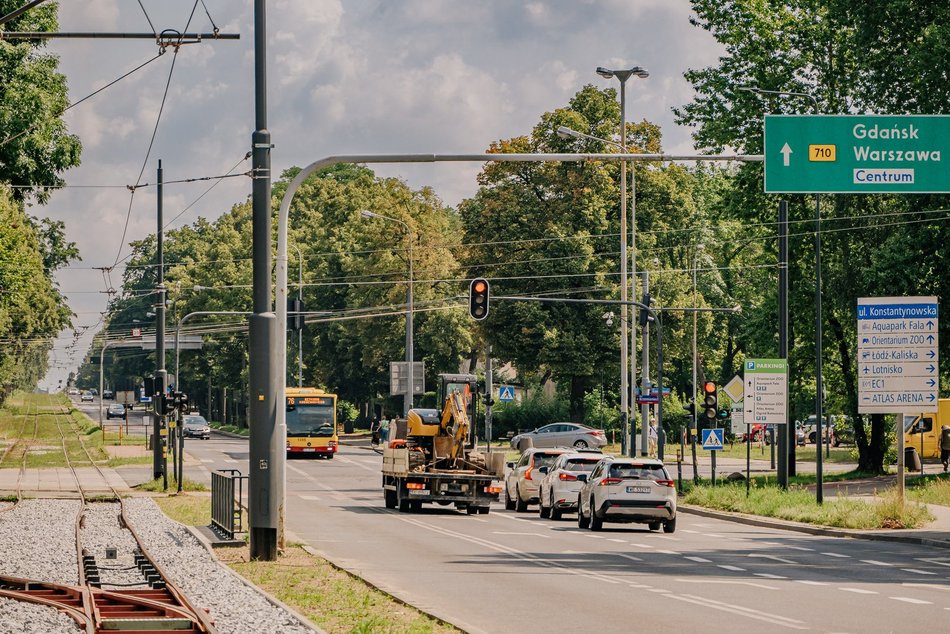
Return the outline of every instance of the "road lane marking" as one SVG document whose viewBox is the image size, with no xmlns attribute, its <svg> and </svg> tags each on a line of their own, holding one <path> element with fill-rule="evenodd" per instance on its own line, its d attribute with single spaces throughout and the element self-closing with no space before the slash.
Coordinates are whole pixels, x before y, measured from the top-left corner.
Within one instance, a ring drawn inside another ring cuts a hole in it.
<svg viewBox="0 0 950 634">
<path fill-rule="evenodd" d="M 318 497 L 310 495 L 299 495 L 300 499 L 310 501 L 319 501 L 322 499 Z"/>
<path fill-rule="evenodd" d="M 915 558 L 915 560 L 924 562 L 931 563 L 943 566 L 950 567 L 950 559 L 946 558 Z"/>
<path fill-rule="evenodd" d="M 805 585 L 821 586 L 825 586 L 830 585 L 826 582 L 822 582 L 809 580 L 795 580 L 795 582 Z"/>
<path fill-rule="evenodd" d="M 816 549 L 811 548 L 789 545 L 783 545 L 784 548 L 808 552 L 814 552 L 815 550 Z"/>
<path fill-rule="evenodd" d="M 759 610 L 755 612 L 743 607 L 716 601 L 711 601 L 694 595 L 670 593 L 663 596 L 701 606 L 705 609 L 713 609 L 781 626 L 786 628 L 803 630 L 808 628 L 800 621 L 772 614 Z"/>
<path fill-rule="evenodd" d="M 695 531 L 687 529 L 679 529 L 683 532 L 689 534 L 699 534 L 698 531 Z"/>
<path fill-rule="evenodd" d="M 720 539 L 724 538 L 721 535 L 712 533 L 702 533 L 704 536 L 712 538 Z"/>
<path fill-rule="evenodd" d="M 923 575 L 936 575 L 937 573 L 917 569 L 907 568 L 903 568 L 900 570 L 907 572 Z"/>
<path fill-rule="evenodd" d="M 546 538 L 550 538 L 552 536 L 538 533 L 526 532 L 500 531 L 493 531 L 493 534 L 504 535 L 534 536 Z"/>
<path fill-rule="evenodd" d="M 653 546 L 646 544 L 631 542 L 629 542 L 631 545 L 643 548 L 647 548 L 648 549 L 653 548 Z"/>
<path fill-rule="evenodd" d="M 748 581 L 734 580 L 697 579 L 689 579 L 679 578 L 674 581 L 681 583 L 715 584 L 742 585 L 764 589 L 774 590 L 778 590 L 778 587 Z"/>
<path fill-rule="evenodd" d="M 666 589 L 656 588 L 649 588 L 648 591 L 651 592 L 665 594 L 669 593 L 672 591 Z"/>
<path fill-rule="evenodd" d="M 749 553 L 747 557 L 758 558 L 762 558 L 771 560 L 787 564 L 795 565 L 799 565 L 797 562 L 772 555 L 757 553 Z"/>
<path fill-rule="evenodd" d="M 616 553 L 616 555 L 629 560 L 639 562 L 643 562 L 642 558 L 637 557 L 630 555 L 629 555 L 622 553 Z"/>
<path fill-rule="evenodd" d="M 769 573 L 753 573 L 754 575 L 759 577 L 772 579 L 783 580 L 788 579 L 788 577 Z"/>
<path fill-rule="evenodd" d="M 920 605 L 932 605 L 932 602 L 914 598 L 908 597 L 889 597 L 890 599 L 903 602 Z"/>
<path fill-rule="evenodd" d="M 887 567 L 893 566 L 892 564 L 875 560 L 866 560 L 862 559 L 860 562 L 872 565 Z"/>
<path fill-rule="evenodd" d="M 681 539 L 679 538 L 663 535 L 655 535 L 655 538 L 673 541 L 681 541 Z"/>
<path fill-rule="evenodd" d="M 872 594 L 876 595 L 879 592 L 864 589 L 860 588 L 844 587 L 840 587 L 839 590 L 849 592 L 860 594 Z"/>
<path fill-rule="evenodd" d="M 819 554 L 821 554 L 827 556 L 839 558 L 851 558 L 849 557 L 851 556 L 842 554 L 829 552 L 823 552 Z"/>
<path fill-rule="evenodd" d="M 375 473 L 379 473 L 380 469 L 378 464 L 376 468 L 371 467 L 349 458 L 344 457 L 340 457 L 339 460 L 345 463 L 352 464 L 356 466 L 371 472 Z"/>
<path fill-rule="evenodd" d="M 680 553 L 676 551 L 666 550 L 656 550 L 657 553 L 661 554 L 677 556 L 681 554 Z"/>
<path fill-rule="evenodd" d="M 711 560 L 696 556 L 685 556 L 686 559 L 699 563 L 712 563 Z"/>
<path fill-rule="evenodd" d="M 718 565 L 717 567 L 727 570 L 739 572 L 741 571 L 745 571 L 746 569 L 740 567 L 729 565 Z"/>
<path fill-rule="evenodd" d="M 926 583 L 918 583 L 906 582 L 901 584 L 904 586 L 936 589 L 947 591 L 950 591 L 950 586 L 938 584 Z"/>
<path fill-rule="evenodd" d="M 626 541 L 624 540 L 613 538 L 609 538 L 606 540 L 610 542 L 621 543 L 626 543 Z"/>
<path fill-rule="evenodd" d="M 202 457 L 201 462 L 206 463 L 212 463 L 216 461 L 213 459 L 203 458 Z"/>
<path fill-rule="evenodd" d="M 588 534 L 585 534 L 584 536 L 589 538 L 602 539 L 606 539 L 604 536 Z"/>
</svg>

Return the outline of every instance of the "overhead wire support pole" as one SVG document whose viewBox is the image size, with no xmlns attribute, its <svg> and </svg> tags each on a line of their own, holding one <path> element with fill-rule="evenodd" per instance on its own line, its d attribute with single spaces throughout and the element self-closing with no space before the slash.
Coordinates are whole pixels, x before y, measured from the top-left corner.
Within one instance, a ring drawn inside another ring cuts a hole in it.
<svg viewBox="0 0 950 634">
<path fill-rule="evenodd" d="M 0 25 L 5 24 L 15 19 L 27 11 L 46 1 L 47 0 L 32 0 L 32 1 L 21 7 L 1 17 L 0 18 Z"/>
<path fill-rule="evenodd" d="M 165 295 L 164 276 L 163 205 L 163 170 L 161 160 L 158 161 L 156 198 L 157 202 L 157 218 L 156 289 L 158 300 L 155 306 L 156 334 L 156 357 L 155 390 L 158 398 L 153 400 L 154 413 L 153 436 L 153 477 L 163 476 L 165 489 L 167 490 L 167 465 L 165 461 L 165 449 L 163 432 L 167 433 L 164 417 L 164 400 L 166 395 L 167 375 L 165 364 Z"/>
<path fill-rule="evenodd" d="M 207 40 L 240 40 L 240 33 L 186 33 L 170 35 L 163 35 L 156 38 L 155 33 L 135 32 L 30 32 L 15 31 L 0 32 L 0 40 L 9 39 L 137 39 L 156 40 L 167 45 L 178 43 L 195 43 Z"/>
</svg>

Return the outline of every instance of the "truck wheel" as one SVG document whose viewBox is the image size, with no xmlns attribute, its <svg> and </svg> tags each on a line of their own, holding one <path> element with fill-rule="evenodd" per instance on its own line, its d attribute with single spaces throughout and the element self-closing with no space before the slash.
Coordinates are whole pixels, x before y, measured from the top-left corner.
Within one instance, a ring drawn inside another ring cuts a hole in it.
<svg viewBox="0 0 950 634">
<path fill-rule="evenodd" d="M 391 509 L 396 508 L 397 504 L 397 499 L 396 492 L 388 489 L 384 490 L 384 499 L 386 508 Z"/>
<path fill-rule="evenodd" d="M 411 512 L 416 513 L 420 512 L 422 507 L 422 502 L 420 501 L 412 501 L 411 504 Z"/>
<path fill-rule="evenodd" d="M 468 515 L 475 515 L 478 511 L 477 507 L 473 506 L 468 506 L 465 510 Z"/>
<path fill-rule="evenodd" d="M 399 500 L 398 504 L 398 508 L 400 512 L 407 513 L 410 511 L 410 502 L 407 498 L 402 500 Z"/>
<path fill-rule="evenodd" d="M 478 507 L 478 513 L 481 514 L 489 514 L 490 510 L 490 506 L 485 506 L 483 507 Z"/>
<path fill-rule="evenodd" d="M 505 495 L 505 510 L 515 510 L 515 502 L 511 499 L 506 486 Z"/>
</svg>

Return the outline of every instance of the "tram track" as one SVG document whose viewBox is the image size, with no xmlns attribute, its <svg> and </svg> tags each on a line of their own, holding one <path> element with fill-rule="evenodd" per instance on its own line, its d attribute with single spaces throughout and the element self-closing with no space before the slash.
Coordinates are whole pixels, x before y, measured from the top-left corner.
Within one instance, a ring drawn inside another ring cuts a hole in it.
<svg viewBox="0 0 950 634">
<path fill-rule="evenodd" d="M 23 415 L 23 421 L 19 432 L 14 441 L 0 457 L 0 468 L 8 456 L 12 455 L 15 448 L 21 447 L 20 464 L 17 477 L 14 499 L 5 506 L 0 506 L 0 513 L 11 511 L 21 502 L 23 481 L 26 470 L 27 458 L 30 450 L 36 443 L 39 430 L 39 405 L 34 402 L 27 409 L 27 413 Z M 27 442 L 24 438 L 26 429 L 32 417 L 33 431 L 31 439 Z M 31 416 L 30 408 L 34 409 Z"/>
<path fill-rule="evenodd" d="M 75 429 L 68 409 L 60 407 L 60 412 L 52 414 L 58 431 L 67 468 L 72 473 L 78 494 L 79 509 L 75 517 L 75 541 L 78 584 L 74 586 L 10 577 L 0 576 L 0 596 L 55 608 L 70 617 L 87 634 L 104 633 L 119 634 L 163 631 L 213 634 L 217 632 L 206 611 L 193 606 L 151 555 L 127 517 L 124 499 L 108 481 L 83 440 L 81 431 Z M 107 488 L 93 493 L 84 486 L 75 461 L 71 459 L 67 434 L 74 434 L 85 457 Z"/>
</svg>

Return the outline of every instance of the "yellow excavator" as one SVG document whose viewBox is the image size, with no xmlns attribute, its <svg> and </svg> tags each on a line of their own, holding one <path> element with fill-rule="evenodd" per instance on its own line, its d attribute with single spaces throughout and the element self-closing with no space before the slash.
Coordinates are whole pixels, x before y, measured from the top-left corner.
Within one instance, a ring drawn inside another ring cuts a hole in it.
<svg viewBox="0 0 950 634">
<path fill-rule="evenodd" d="M 472 409 L 470 399 L 476 398 L 473 390 L 446 389 L 443 411 L 432 409 L 411 409 L 406 419 L 396 421 L 394 436 L 383 449 L 382 481 L 386 508 L 398 508 L 401 512 L 418 511 L 424 503 L 433 502 L 443 505 L 451 505 L 470 514 L 489 512 L 491 502 L 497 500 L 502 488 L 497 479 L 502 476 L 503 454 L 499 453 L 497 461 L 492 453 L 491 468 L 485 455 L 471 448 L 471 426 L 468 411 Z"/>
</svg>

